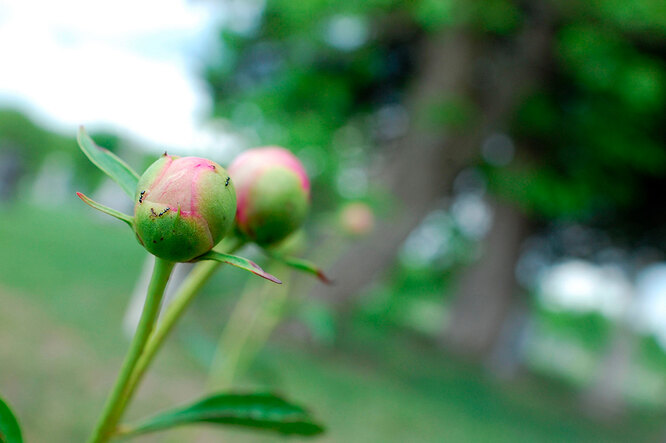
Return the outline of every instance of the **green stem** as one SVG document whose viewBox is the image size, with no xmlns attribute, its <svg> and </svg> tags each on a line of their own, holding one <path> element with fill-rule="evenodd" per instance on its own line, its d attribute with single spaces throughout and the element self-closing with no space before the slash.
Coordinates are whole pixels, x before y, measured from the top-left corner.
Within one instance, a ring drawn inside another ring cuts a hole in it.
<svg viewBox="0 0 666 443">
<path fill-rule="evenodd" d="M 109 396 L 93 433 L 89 439 L 88 443 L 102 443 L 108 441 L 113 433 L 123 413 L 125 405 L 130 394 L 129 385 L 132 373 L 146 345 L 155 324 L 163 294 L 175 263 L 164 260 L 156 257 L 152 277 L 148 289 L 146 299 L 141 317 L 136 331 L 116 382 Z"/>
<path fill-rule="evenodd" d="M 283 285 L 278 286 L 261 282 L 261 286 L 248 283 L 245 289 L 238 300 L 220 337 L 211 366 L 207 383 L 208 391 L 229 389 L 236 374 L 243 369 L 253 358 L 266 342 L 275 326 L 279 323 L 288 293 L 285 283 L 289 278 L 289 269 L 283 264 L 276 262 L 269 268 L 271 272 L 286 275 L 287 280 L 283 280 Z"/>
<path fill-rule="evenodd" d="M 200 290 L 208 281 L 222 263 L 213 260 L 198 262 L 185 279 L 163 314 L 156 328 L 150 336 L 144 350 L 134 368 L 127 386 L 127 395 L 123 398 L 121 406 L 124 409 L 136 390 L 156 354 L 183 313 Z M 232 253 L 243 246 L 243 242 L 239 240 L 214 248 L 225 249 L 227 253 Z"/>
</svg>

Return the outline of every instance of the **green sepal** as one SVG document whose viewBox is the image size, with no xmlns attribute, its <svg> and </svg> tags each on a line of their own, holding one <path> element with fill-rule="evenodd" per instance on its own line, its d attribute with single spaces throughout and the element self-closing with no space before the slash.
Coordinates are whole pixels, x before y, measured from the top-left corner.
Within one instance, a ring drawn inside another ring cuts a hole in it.
<svg viewBox="0 0 666 443">
<path fill-rule="evenodd" d="M 272 431 L 285 435 L 311 436 L 321 434 L 324 430 L 323 426 L 315 422 L 304 409 L 272 394 L 254 393 L 250 394 L 216 394 L 205 398 L 191 405 L 163 412 L 135 425 L 121 426 L 116 435 L 125 436 L 132 436 L 166 429 L 182 425 L 197 423 L 210 423 L 220 425 L 228 425 Z"/>
<path fill-rule="evenodd" d="M 278 284 L 283 284 L 279 279 L 263 270 L 263 269 L 251 260 L 241 257 L 223 253 L 212 250 L 198 257 L 192 261 L 213 260 L 225 263 L 251 272 L 261 277 Z"/>
<path fill-rule="evenodd" d="M 139 179 L 139 175 L 128 165 L 124 161 L 107 149 L 97 146 L 94 142 L 88 135 L 82 125 L 78 133 L 77 140 L 80 148 L 90 161 L 113 180 L 119 184 L 125 193 L 133 199 Z"/>
<path fill-rule="evenodd" d="M 20 427 L 16 418 L 7 404 L 0 397 L 0 443 L 22 443 L 23 441 Z"/>
<path fill-rule="evenodd" d="M 318 278 L 322 282 L 326 284 L 332 284 L 333 282 L 325 274 L 319 266 L 309 261 L 302 259 L 283 255 L 271 252 L 265 249 L 264 252 L 270 257 L 292 268 L 312 274 Z"/>
<path fill-rule="evenodd" d="M 111 216 L 116 218 L 128 224 L 132 229 L 134 225 L 134 218 L 131 216 L 115 210 L 96 202 L 85 195 L 83 193 L 77 192 L 77 196 L 87 204 L 91 207 Z"/>
</svg>

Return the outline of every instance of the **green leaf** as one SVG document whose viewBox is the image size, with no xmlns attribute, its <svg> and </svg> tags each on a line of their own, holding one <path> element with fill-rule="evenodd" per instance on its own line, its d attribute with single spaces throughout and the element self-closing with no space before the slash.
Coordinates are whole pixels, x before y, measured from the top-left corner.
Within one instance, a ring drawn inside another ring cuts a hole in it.
<svg viewBox="0 0 666 443">
<path fill-rule="evenodd" d="M 141 434 L 165 429 L 177 426 L 196 423 L 210 423 L 222 425 L 231 425 L 272 431 L 288 435 L 313 436 L 321 433 L 325 430 L 321 425 L 315 422 L 303 408 L 292 404 L 272 394 L 256 393 L 252 394 L 216 394 L 201 400 L 191 405 L 161 413 L 138 424 L 119 428 L 118 434 L 125 436 Z"/>
<path fill-rule="evenodd" d="M 14 415 L 6 403 L 0 397 L 0 443 L 22 443 L 23 441 L 19 425 Z"/>
<path fill-rule="evenodd" d="M 266 272 L 254 262 L 248 259 L 241 257 L 223 253 L 212 250 L 196 259 L 197 261 L 202 260 L 213 260 L 225 263 L 251 272 L 259 276 L 278 284 L 282 284 L 282 282 L 274 276 Z"/>
<path fill-rule="evenodd" d="M 321 281 L 326 284 L 332 284 L 332 281 L 328 278 L 320 267 L 313 263 L 303 259 L 293 257 L 285 256 L 267 251 L 265 251 L 270 257 L 298 270 L 307 272 L 316 276 Z"/>
<path fill-rule="evenodd" d="M 139 178 L 139 175 L 128 165 L 121 159 L 111 152 L 104 148 L 97 146 L 91 138 L 87 134 L 82 125 L 79 130 L 77 140 L 80 147 L 83 152 L 89 159 L 94 164 L 101 170 L 120 185 L 124 192 L 133 199 L 135 194 Z"/>
<path fill-rule="evenodd" d="M 87 204 L 93 208 L 98 210 L 109 215 L 118 219 L 128 224 L 132 229 L 134 220 L 132 216 L 120 212 L 96 202 L 85 195 L 83 193 L 77 192 L 77 196 Z"/>
</svg>

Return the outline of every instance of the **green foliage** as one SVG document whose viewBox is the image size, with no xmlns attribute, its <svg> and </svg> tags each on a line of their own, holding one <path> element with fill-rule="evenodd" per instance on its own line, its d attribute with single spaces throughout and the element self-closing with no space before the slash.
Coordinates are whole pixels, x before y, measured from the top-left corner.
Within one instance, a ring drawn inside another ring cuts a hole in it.
<svg viewBox="0 0 666 443">
<path fill-rule="evenodd" d="M 40 161 L 50 152 L 62 152 L 73 151 L 74 146 L 72 138 L 63 136 L 49 131 L 39 126 L 23 114 L 16 110 L 0 110 L 0 141 L 11 148 L 16 147 L 24 158 L 35 163 L 30 165 L 32 167 L 39 165 Z"/>
<path fill-rule="evenodd" d="M 422 0 L 414 3 L 412 13 L 416 21 L 427 31 L 435 31 L 445 27 L 453 25 L 460 20 L 460 3 L 455 0 Z"/>
<path fill-rule="evenodd" d="M 533 309 L 535 322 L 538 327 L 577 339 L 583 346 L 590 350 L 597 352 L 605 347 L 608 343 L 614 323 L 599 313 L 593 312 L 554 311 L 545 309 L 539 306 L 534 306 Z"/>
<path fill-rule="evenodd" d="M 145 256 L 144 250 L 128 232 L 126 226 L 119 223 L 107 223 L 73 197 L 70 205 L 65 204 L 57 207 L 42 206 L 38 207 L 17 204 L 3 214 L 3 221 L 0 225 L 0 242 L 3 252 L 0 256 L 0 280 L 3 286 L 13 288 L 23 293 L 32 294 L 33 300 L 65 324 L 83 331 L 100 340 L 99 346 L 106 349 L 113 348 L 123 342 L 118 324 L 121 319 L 130 293 L 140 272 Z M 72 270 L 76 270 L 76 278 L 72 278 Z"/>
<path fill-rule="evenodd" d="M 663 373 L 666 368 L 666 354 L 660 342 L 652 335 L 640 337 L 639 341 L 637 361 L 646 367 L 653 369 L 659 373 Z"/>
<path fill-rule="evenodd" d="M 560 6 L 564 11 L 600 21 L 606 25 L 614 27 L 633 36 L 650 40 L 656 40 L 666 35 L 666 11 L 661 0 L 635 0 L 631 2 L 625 2 L 621 0 L 594 0 L 587 2 L 563 2 Z"/>
<path fill-rule="evenodd" d="M 111 208 L 105 206 L 93 200 L 81 193 L 77 191 L 77 196 L 87 204 L 93 208 L 122 221 L 129 225 L 132 229 L 134 225 L 134 219 L 133 217 L 115 210 Z"/>
<path fill-rule="evenodd" d="M 248 259 L 241 257 L 219 252 L 212 250 L 197 258 L 197 261 L 204 260 L 212 260 L 228 264 L 248 271 L 252 273 L 275 283 L 279 284 L 283 283 L 281 281 L 272 275 L 266 272 L 254 262 Z"/>
<path fill-rule="evenodd" d="M 0 443 L 22 443 L 23 441 L 19 425 L 9 406 L 0 397 Z"/>
<path fill-rule="evenodd" d="M 435 32 L 444 29 L 462 25 L 472 29 L 477 32 L 495 34 L 507 34 L 514 31 L 521 22 L 522 12 L 515 2 L 507 0 L 464 1 L 455 0 L 420 0 L 411 3 L 411 13 L 418 24 L 427 32 Z"/>
<path fill-rule="evenodd" d="M 319 266 L 309 261 L 302 259 L 279 254 L 266 251 L 271 258 L 283 263 L 292 268 L 314 275 L 322 282 L 328 284 L 332 283 Z"/>
<path fill-rule="evenodd" d="M 359 321 L 368 325 L 373 325 L 386 334 L 397 328 L 401 328 L 433 338 L 441 334 L 443 326 L 447 318 L 447 308 L 442 302 L 443 294 L 451 294 L 450 287 L 455 273 L 450 270 L 443 271 L 440 267 L 425 267 L 420 269 L 400 267 L 391 275 L 391 279 L 382 285 L 374 288 L 362 299 L 358 315 Z M 386 335 L 381 338 L 386 339 Z"/>
<path fill-rule="evenodd" d="M 249 428 L 268 430 L 287 435 L 313 436 L 323 432 L 323 427 L 315 422 L 303 408 L 292 404 L 272 394 L 215 394 L 188 406 L 161 413 L 139 424 L 122 431 L 122 435 L 134 435 L 152 432 L 187 424 L 200 423 L 210 423 L 220 425 L 231 425 Z"/>
<path fill-rule="evenodd" d="M 427 130 L 432 128 L 445 127 L 454 132 L 461 133 L 470 129 L 471 124 L 475 121 L 478 116 L 478 110 L 473 103 L 465 96 L 443 98 L 439 97 L 433 97 L 433 103 L 422 111 L 422 115 L 417 116 L 418 122 L 421 122 L 423 129 Z"/>
<path fill-rule="evenodd" d="M 45 128 L 34 122 L 24 114 L 18 111 L 3 108 L 0 112 L 0 151 L 4 150 L 16 153 L 22 161 L 23 172 L 29 175 L 35 175 L 46 158 L 53 154 L 64 154 L 73 168 L 73 182 L 91 189 L 99 184 L 101 177 L 90 167 L 90 163 L 78 153 L 75 138 L 58 133 Z M 119 145 L 119 138 L 109 133 L 96 133 L 95 136 L 103 146 L 110 150 L 115 150 Z"/>
<path fill-rule="evenodd" d="M 613 31 L 595 24 L 588 23 L 583 25 L 575 24 L 563 27 L 558 34 L 558 53 L 563 69 L 585 90 L 596 92 L 605 92 L 619 100 L 621 105 L 629 106 L 631 111 L 646 114 L 658 110 L 664 103 L 664 95 L 666 91 L 666 78 L 663 61 L 646 51 L 637 50 L 632 41 Z"/>
<path fill-rule="evenodd" d="M 135 194 L 139 179 L 139 175 L 128 165 L 121 159 L 111 152 L 106 149 L 96 145 L 88 135 L 82 126 L 79 131 L 77 140 L 81 149 L 91 162 L 112 179 L 117 182 L 128 196 L 133 199 Z"/>
<path fill-rule="evenodd" d="M 560 24 L 556 29 L 553 51 L 553 67 L 537 90 L 520 107 L 513 122 L 513 131 L 520 149 L 518 158 L 508 168 L 486 168 L 492 190 L 519 202 L 527 209 L 546 218 L 567 218 L 593 223 L 625 219 L 641 205 L 649 204 L 645 189 L 663 182 L 666 175 L 666 153 L 662 128 L 666 109 L 666 64 L 661 53 L 664 46 L 645 30 L 664 34 L 663 9 L 648 0 L 629 7 L 623 3 L 600 0 L 581 4 L 567 3 L 560 5 Z M 646 12 L 651 9 L 654 16 L 647 20 Z M 618 232 L 623 230 L 615 223 Z"/>
</svg>

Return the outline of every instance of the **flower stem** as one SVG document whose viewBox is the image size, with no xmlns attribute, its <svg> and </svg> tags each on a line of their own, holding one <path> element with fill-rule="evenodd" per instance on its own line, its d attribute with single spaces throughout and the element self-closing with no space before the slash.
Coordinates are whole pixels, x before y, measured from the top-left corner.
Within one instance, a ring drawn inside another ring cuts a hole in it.
<svg viewBox="0 0 666 443">
<path fill-rule="evenodd" d="M 187 276 L 174 296 L 172 301 L 167 307 L 156 327 L 150 336 L 143 351 L 134 368 L 127 384 L 126 395 L 122 398 L 121 410 L 125 409 L 158 351 L 181 316 L 190 303 L 222 263 L 215 261 L 203 261 L 196 264 L 194 268 Z M 238 240 L 231 243 L 222 244 L 216 248 L 231 253 L 243 246 L 244 241 Z"/>
<path fill-rule="evenodd" d="M 156 257 L 152 277 L 149 285 L 146 299 L 141 317 L 133 339 L 115 384 L 109 396 L 93 433 L 87 443 L 102 443 L 108 441 L 114 432 L 119 420 L 122 416 L 127 399 L 130 394 L 129 385 L 131 375 L 146 345 L 155 324 L 163 294 L 175 263 L 161 259 Z"/>
<path fill-rule="evenodd" d="M 278 286 L 261 281 L 254 284 L 248 284 L 238 300 L 220 337 L 210 369 L 207 384 L 208 391 L 219 391 L 229 389 L 236 374 L 245 368 L 267 341 L 271 333 L 282 317 L 288 296 L 288 292 L 286 283 L 290 276 L 288 267 L 278 262 L 274 262 L 269 269 L 271 273 L 286 275 L 282 285 Z"/>
</svg>

